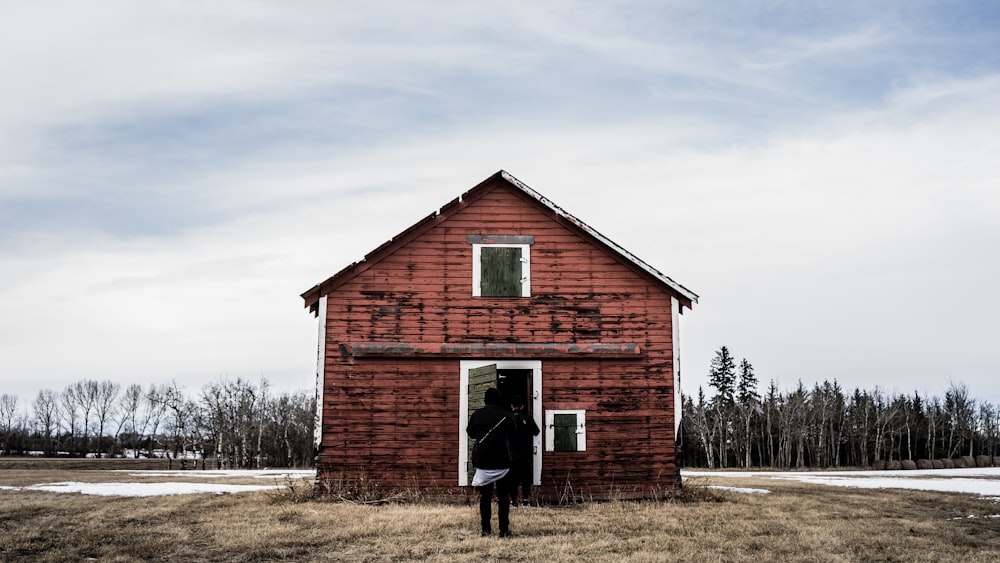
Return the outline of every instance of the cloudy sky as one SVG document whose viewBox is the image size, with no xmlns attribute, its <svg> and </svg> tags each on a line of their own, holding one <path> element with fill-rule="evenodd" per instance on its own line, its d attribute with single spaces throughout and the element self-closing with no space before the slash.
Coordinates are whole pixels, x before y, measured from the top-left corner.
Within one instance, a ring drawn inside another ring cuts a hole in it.
<svg viewBox="0 0 1000 563">
<path fill-rule="evenodd" d="M 40 388 L 60 389 L 83 378 L 145 383 L 176 380 L 192 392 L 220 377 L 267 378 L 277 389 L 304 389 L 313 385 L 317 326 L 298 295 L 491 174 L 504 169 L 702 297 L 682 319 L 684 391 L 695 394 L 721 344 L 753 364 L 763 386 L 772 378 L 783 388 L 835 378 L 844 386 L 943 395 L 950 382 L 965 383 L 976 397 L 1000 404 L 1000 31 L 1000 5 L 990 0 L 962 2 L 662 1 L 584 2 L 404 2 L 255 1 L 70 2 L 0 0 L 0 390 L 29 403 Z"/>
</svg>

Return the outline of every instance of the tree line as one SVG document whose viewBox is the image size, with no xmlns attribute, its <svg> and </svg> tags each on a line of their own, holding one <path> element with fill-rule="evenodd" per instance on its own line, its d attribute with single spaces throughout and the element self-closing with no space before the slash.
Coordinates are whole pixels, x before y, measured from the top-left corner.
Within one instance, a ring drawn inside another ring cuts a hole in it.
<svg viewBox="0 0 1000 563">
<path fill-rule="evenodd" d="M 681 454 L 683 466 L 716 468 L 737 467 L 819 468 L 836 467 L 868 467 L 879 461 L 952 459 L 961 456 L 996 456 L 1000 440 L 1000 407 L 989 402 L 974 399 L 964 384 L 950 383 L 943 397 L 888 393 L 878 388 L 845 390 L 835 381 L 824 381 L 808 387 L 800 380 L 794 389 L 781 391 L 773 379 L 762 397 L 758 391 L 758 381 L 751 364 L 744 358 L 738 364 L 727 347 L 722 346 L 712 359 L 708 380 L 711 397 L 700 386 L 696 397 L 684 395 L 681 440 Z"/>
<path fill-rule="evenodd" d="M 1000 407 L 973 398 L 964 384 L 950 383 L 943 397 L 888 393 L 878 388 L 845 390 L 834 380 L 807 386 L 800 380 L 793 390 L 780 390 L 773 379 L 762 397 L 753 366 L 744 358 L 738 364 L 726 346 L 721 346 L 711 362 L 708 381 L 710 396 L 700 386 L 696 396 L 683 395 L 680 441 L 681 463 L 688 467 L 770 467 L 791 468 L 866 467 L 885 460 L 951 459 L 960 456 L 997 456 L 1000 445 Z M 204 385 L 196 395 L 190 397 L 178 383 L 121 386 L 111 381 L 80 380 L 59 391 L 42 389 L 30 404 L 22 404 L 16 395 L 0 394 L 0 455 L 21 455 L 114 457 L 125 455 L 205 460 L 218 468 L 306 467 L 312 465 L 315 397 L 310 391 L 271 393 L 269 382 L 224 378 Z"/>
<path fill-rule="evenodd" d="M 272 393 L 266 378 L 255 383 L 242 379 L 223 379 L 205 384 L 195 396 L 189 396 L 178 383 L 121 386 L 113 381 L 80 380 L 59 391 L 42 389 L 30 404 L 22 404 L 17 395 L 0 394 L 0 454 L 89 457 L 165 457 L 170 460 L 199 460 L 216 468 L 306 467 L 313 464 L 314 394 L 306 391 Z"/>
</svg>

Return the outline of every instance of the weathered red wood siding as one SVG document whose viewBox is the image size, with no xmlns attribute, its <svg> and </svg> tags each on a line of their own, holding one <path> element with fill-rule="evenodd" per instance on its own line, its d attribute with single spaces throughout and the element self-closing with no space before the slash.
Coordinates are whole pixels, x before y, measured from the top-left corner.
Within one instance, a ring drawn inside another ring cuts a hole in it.
<svg viewBox="0 0 1000 563">
<path fill-rule="evenodd" d="M 459 358 L 377 358 L 348 356 L 346 344 L 368 342 L 436 344 L 478 342 L 557 343 L 638 343 L 642 353 L 634 358 L 597 359 L 585 358 L 543 359 L 542 409 L 586 409 L 587 447 L 586 452 L 544 452 L 541 494 L 556 495 L 568 484 L 577 494 L 602 496 L 610 493 L 641 494 L 673 489 L 680 478 L 675 461 L 671 294 L 625 261 L 578 233 L 569 224 L 514 190 L 501 185 L 475 200 L 463 202 L 462 208 L 376 263 L 363 265 L 362 272 L 329 293 L 327 301 L 325 386 L 319 470 L 331 478 L 372 479 L 384 486 L 456 487 L 458 481 L 459 407 Z M 472 298 L 472 247 L 466 235 L 531 235 L 531 298 Z"/>
</svg>

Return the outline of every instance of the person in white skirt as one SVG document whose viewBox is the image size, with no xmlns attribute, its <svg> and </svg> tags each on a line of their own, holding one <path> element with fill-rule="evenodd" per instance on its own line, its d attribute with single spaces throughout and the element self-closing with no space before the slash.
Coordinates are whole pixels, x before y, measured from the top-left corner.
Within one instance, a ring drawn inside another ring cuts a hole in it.
<svg viewBox="0 0 1000 563">
<path fill-rule="evenodd" d="M 470 418 L 466 433 L 476 441 L 473 463 L 476 470 L 472 484 L 480 493 L 480 514 L 482 535 L 487 536 L 492 533 L 491 522 L 492 512 L 491 507 L 494 488 L 497 496 L 499 533 L 500 537 L 511 537 L 509 522 L 510 496 L 513 481 L 510 472 L 511 463 L 510 452 L 510 438 L 515 429 L 511 413 L 503 408 L 501 395 L 497 389 L 491 388 L 485 392 L 485 406 L 475 411 Z"/>
</svg>

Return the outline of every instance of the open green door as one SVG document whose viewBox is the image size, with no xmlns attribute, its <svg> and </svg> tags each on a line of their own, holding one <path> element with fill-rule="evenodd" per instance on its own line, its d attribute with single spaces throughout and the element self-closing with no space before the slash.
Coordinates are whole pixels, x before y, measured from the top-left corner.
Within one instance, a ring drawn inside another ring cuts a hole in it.
<svg viewBox="0 0 1000 563">
<path fill-rule="evenodd" d="M 468 388 L 468 412 L 470 419 L 473 412 L 481 408 L 485 405 L 484 399 L 486 390 L 497 385 L 497 364 L 493 364 L 481 367 L 469 369 Z M 475 471 L 471 461 L 472 455 L 472 448 L 474 444 L 474 440 L 470 437 L 467 442 L 467 460 L 468 483 L 472 482 Z M 470 421 L 466 420 L 466 427 Z"/>
</svg>

